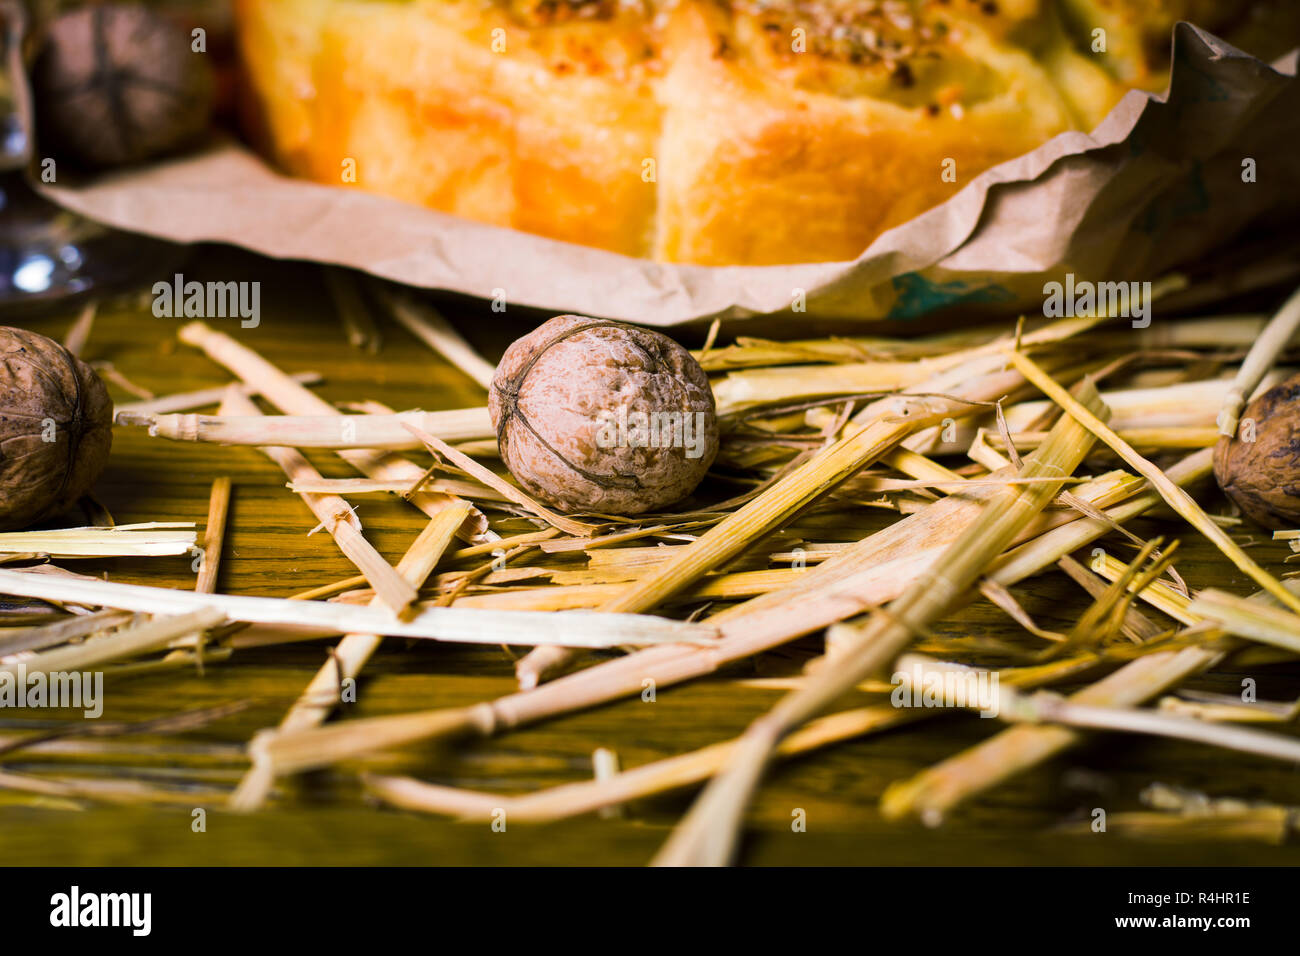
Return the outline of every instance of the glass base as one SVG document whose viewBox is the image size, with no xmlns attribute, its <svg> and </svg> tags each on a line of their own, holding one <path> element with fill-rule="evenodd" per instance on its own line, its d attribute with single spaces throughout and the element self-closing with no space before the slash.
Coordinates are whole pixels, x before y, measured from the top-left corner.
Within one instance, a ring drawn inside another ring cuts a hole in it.
<svg viewBox="0 0 1300 956">
<path fill-rule="evenodd" d="M 111 229 L 56 206 L 33 192 L 18 172 L 0 176 L 0 318 L 12 313 L 65 306 L 80 298 L 125 290 L 158 271 L 169 261 L 182 258 L 182 247 L 169 243 Z"/>
</svg>

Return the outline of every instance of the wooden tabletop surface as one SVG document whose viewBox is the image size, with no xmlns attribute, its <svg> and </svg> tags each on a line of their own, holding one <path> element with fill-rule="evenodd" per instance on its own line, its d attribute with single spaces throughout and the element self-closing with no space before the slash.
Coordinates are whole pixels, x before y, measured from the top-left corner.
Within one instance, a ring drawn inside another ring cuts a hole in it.
<svg viewBox="0 0 1300 956">
<path fill-rule="evenodd" d="M 242 746 L 257 729 L 274 725 L 326 656 L 325 641 L 251 650 L 205 670 L 120 678 L 106 686 L 105 720 L 139 720 L 194 707 L 252 698 L 249 710 L 183 735 L 107 739 L 94 758 L 54 748 L 13 753 L 0 768 L 52 777 L 135 779 L 176 792 L 175 807 L 153 808 L 36 800 L 0 790 L 0 858 L 8 864 L 643 864 L 660 846 L 694 794 L 682 793 L 636 802 L 620 820 L 589 816 L 546 826 L 465 824 L 373 806 L 362 795 L 355 772 L 361 767 L 406 773 L 435 783 L 511 794 L 590 778 L 592 751 L 611 747 L 627 768 L 731 738 L 776 701 L 781 692 L 738 685 L 735 678 L 794 674 L 821 646 L 812 637 L 661 694 L 653 704 L 634 699 L 553 720 L 494 739 L 446 748 L 418 747 L 367 758 L 284 785 L 268 810 L 247 816 L 224 812 L 219 803 L 247 766 Z M 1088 820 L 1093 809 L 1136 810 L 1141 789 L 1156 781 L 1255 800 L 1300 805 L 1300 767 L 1173 742 L 1108 734 L 985 795 L 936 829 L 884 821 L 876 808 L 884 788 L 997 731 L 997 724 L 961 714 L 818 751 L 774 768 L 751 810 L 742 861 L 757 864 L 1295 864 L 1297 847 L 1243 842 L 1143 842 L 1112 833 L 1059 833 L 1055 827 Z M 254 450 L 151 441 L 141 429 L 118 429 L 112 461 L 96 492 L 118 523 L 162 520 L 205 521 L 210 483 L 223 474 L 234 479 L 234 495 L 218 588 L 227 593 L 284 596 L 355 574 L 326 534 L 307 535 L 316 522 L 306 507 L 284 488 L 284 475 Z M 331 401 L 378 400 L 398 408 L 451 408 L 483 404 L 483 390 L 395 326 L 386 325 L 384 349 L 375 357 L 348 347 L 316 269 L 203 247 L 185 265 L 186 278 L 262 281 L 262 321 L 257 329 L 241 330 L 236 319 L 211 321 L 289 372 L 315 370 L 326 377 L 317 392 Z M 369 716 L 489 700 L 513 690 L 512 659 L 503 648 L 389 640 L 367 668 L 348 716 Z M 132 381 L 160 394 L 227 383 L 230 374 L 175 339 L 180 320 L 160 318 L 137 306 L 101 309 L 83 357 L 109 362 Z M 1138 528 L 1181 538 L 1178 568 L 1192 588 L 1215 585 L 1245 594 L 1254 589 L 1190 528 L 1139 522 Z M 417 510 L 369 495 L 357 503 L 367 536 L 394 562 L 425 524 Z M 189 557 L 77 562 L 75 569 L 123 582 L 193 588 Z M 1256 679 L 1261 701 L 1300 698 L 1300 665 L 1239 668 L 1232 662 L 1189 686 L 1235 693 L 1246 675 Z M 1016 589 L 1042 626 L 1068 625 L 1087 604 L 1081 591 L 1057 572 Z M 534 320 L 466 304 L 449 313 L 490 359 Z M 985 602 L 940 625 L 946 635 L 1018 639 L 1016 626 Z M 0 713 L 0 734 L 50 725 L 59 713 Z M 73 317 L 71 312 L 21 323 L 61 339 Z M 1283 573 L 1286 547 L 1269 543 L 1251 550 L 1274 573 Z M 328 477 L 350 477 L 348 467 L 325 453 L 308 455 Z M 192 810 L 208 809 L 206 832 L 191 831 Z M 798 809 L 806 815 L 806 833 L 791 828 Z M 133 398 L 113 385 L 118 402 Z"/>
</svg>

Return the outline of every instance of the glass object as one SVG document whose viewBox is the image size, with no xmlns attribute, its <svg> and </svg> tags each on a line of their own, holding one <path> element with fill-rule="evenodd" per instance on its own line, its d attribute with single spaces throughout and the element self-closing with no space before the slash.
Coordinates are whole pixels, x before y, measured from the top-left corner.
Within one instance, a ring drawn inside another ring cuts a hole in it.
<svg viewBox="0 0 1300 956">
<path fill-rule="evenodd" d="M 22 5 L 15 0 L 0 0 L 0 320 L 15 312 L 57 304 L 95 292 L 104 292 L 132 284 L 148 270 L 156 271 L 160 263 L 179 257 L 179 248 L 167 243 L 119 232 L 62 209 L 39 196 L 28 185 L 24 174 L 33 157 L 35 130 L 32 105 L 23 62 L 22 42 L 26 23 Z"/>
</svg>

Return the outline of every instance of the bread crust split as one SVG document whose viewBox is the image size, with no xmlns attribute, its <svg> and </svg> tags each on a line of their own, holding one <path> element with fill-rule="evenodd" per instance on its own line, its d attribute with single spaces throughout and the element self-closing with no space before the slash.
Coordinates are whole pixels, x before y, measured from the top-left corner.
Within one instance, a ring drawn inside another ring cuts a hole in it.
<svg viewBox="0 0 1300 956">
<path fill-rule="evenodd" d="M 250 94 L 245 101 L 247 126 L 263 149 L 290 174 L 379 193 L 467 218 L 638 257 L 707 265 L 758 265 L 855 259 L 883 232 L 942 202 L 988 167 L 1035 148 L 1060 131 L 1092 127 L 1128 88 L 1164 84 L 1156 37 L 1188 12 L 1212 28 L 1216 13 L 1246 5 L 1202 0 L 947 0 L 676 0 L 236 0 L 239 41 Z M 1088 23 L 1104 21 L 1120 52 L 1096 57 L 1085 46 Z"/>
</svg>

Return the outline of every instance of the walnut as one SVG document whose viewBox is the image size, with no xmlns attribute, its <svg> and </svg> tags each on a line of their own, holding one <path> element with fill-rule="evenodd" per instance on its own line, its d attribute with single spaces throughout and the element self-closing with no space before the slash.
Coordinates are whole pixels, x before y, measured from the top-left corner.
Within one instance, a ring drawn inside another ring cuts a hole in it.
<svg viewBox="0 0 1300 956">
<path fill-rule="evenodd" d="M 88 491 L 106 465 L 112 441 L 112 403 L 102 382 L 91 368 L 55 341 L 31 332 L 0 326 L 0 531 L 25 527 L 62 512 Z"/>
<path fill-rule="evenodd" d="M 54 21 L 32 72 L 40 140 L 88 167 L 106 167 L 138 162 L 167 153 L 196 138 L 208 125 L 215 85 L 213 72 L 206 53 L 193 51 L 191 35 L 182 28 L 145 7 L 136 5 L 98 5 L 67 13 Z"/>
<path fill-rule="evenodd" d="M 718 431 L 712 390 L 704 372 L 688 351 L 662 334 L 616 322 L 569 315 L 554 318 L 509 346 L 497 369 L 488 404 L 504 462 L 523 487 L 540 500 L 564 510 L 609 514 L 637 514 L 660 509 L 688 495 L 700 482 L 717 453 Z"/>
<path fill-rule="evenodd" d="M 1265 527 L 1276 529 L 1300 527 L 1300 374 L 1277 385 L 1250 403 L 1242 415 L 1236 438 L 1221 438 L 1215 449 L 1213 467 L 1218 484 L 1244 514 Z"/>
</svg>

